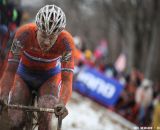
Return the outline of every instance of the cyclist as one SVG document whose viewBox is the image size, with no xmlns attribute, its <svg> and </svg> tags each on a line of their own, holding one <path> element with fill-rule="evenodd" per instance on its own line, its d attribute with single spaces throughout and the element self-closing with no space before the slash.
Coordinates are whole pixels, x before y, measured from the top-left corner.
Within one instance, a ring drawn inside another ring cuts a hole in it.
<svg viewBox="0 0 160 130">
<path fill-rule="evenodd" d="M 65 106 L 71 96 L 72 90 L 72 81 L 74 65 L 74 46 L 73 39 L 70 33 L 65 30 L 66 22 L 66 18 L 64 13 L 61 8 L 55 5 L 46 5 L 39 10 L 36 16 L 35 24 L 33 23 L 21 26 L 16 32 L 11 48 L 8 60 L 8 63 L 5 69 L 5 71 L 0 82 L 0 96 L 1 100 L 7 100 L 8 98 L 8 103 L 12 104 L 16 104 L 29 105 L 32 98 L 32 94 L 31 93 L 33 90 L 38 92 L 38 106 L 41 107 L 54 108 L 57 116 L 61 116 L 64 118 L 66 115 L 67 110 Z M 8 113 L 11 120 L 12 130 L 17 130 L 22 129 L 25 118 L 25 113 L 19 110 L 13 110 L 9 109 Z M 39 130 L 51 130 L 50 125 L 51 118 L 51 114 L 43 114 L 43 112 L 40 116 Z"/>
</svg>

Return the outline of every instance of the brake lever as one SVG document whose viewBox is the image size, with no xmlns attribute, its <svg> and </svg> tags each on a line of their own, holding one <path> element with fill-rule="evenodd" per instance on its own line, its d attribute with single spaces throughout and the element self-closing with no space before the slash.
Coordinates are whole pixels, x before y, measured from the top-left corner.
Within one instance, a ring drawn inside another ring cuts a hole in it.
<svg viewBox="0 0 160 130">
<path fill-rule="evenodd" d="M 58 119 L 57 130 L 61 130 L 62 122 L 62 116 L 58 116 Z"/>
</svg>

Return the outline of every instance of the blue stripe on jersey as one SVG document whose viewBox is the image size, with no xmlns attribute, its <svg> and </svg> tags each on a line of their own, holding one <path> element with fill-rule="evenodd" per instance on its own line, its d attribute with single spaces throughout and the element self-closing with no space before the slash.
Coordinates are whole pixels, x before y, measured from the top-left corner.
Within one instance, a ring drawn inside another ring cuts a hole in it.
<svg viewBox="0 0 160 130">
<path fill-rule="evenodd" d="M 48 59 L 36 57 L 29 54 L 25 51 L 24 52 L 24 56 L 25 56 L 31 60 L 39 62 L 50 63 L 54 61 L 60 60 L 61 58 L 61 56 L 58 57 L 53 59 Z"/>
</svg>

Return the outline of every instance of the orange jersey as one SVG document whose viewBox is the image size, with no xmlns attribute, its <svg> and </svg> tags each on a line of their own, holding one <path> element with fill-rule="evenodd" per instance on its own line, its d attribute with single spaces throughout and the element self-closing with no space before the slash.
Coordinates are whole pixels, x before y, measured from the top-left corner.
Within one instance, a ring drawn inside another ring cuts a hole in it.
<svg viewBox="0 0 160 130">
<path fill-rule="evenodd" d="M 57 66 L 57 65 L 61 65 L 61 69 L 64 70 L 66 70 L 73 71 L 74 67 L 74 57 L 73 55 L 74 45 L 72 37 L 69 32 L 65 31 L 65 30 L 60 33 L 55 43 L 48 52 L 42 52 L 37 40 L 37 26 L 34 24 L 33 23 L 25 25 L 18 29 L 15 35 L 14 41 L 18 41 L 17 44 L 19 43 L 21 44 L 16 46 L 21 46 L 21 54 L 18 54 L 18 57 L 14 56 L 14 51 L 11 50 L 8 61 L 15 61 L 19 62 L 19 61 L 26 66 L 26 67 L 31 69 L 32 70 L 38 70 L 42 71 L 45 70 L 49 70 Z M 15 48 L 17 47 L 13 47 L 11 48 Z"/>
<path fill-rule="evenodd" d="M 58 95 L 65 104 L 71 96 L 72 90 L 72 84 L 74 64 L 74 44 L 73 39 L 69 32 L 65 30 L 61 32 L 58 36 L 56 41 L 52 47 L 46 52 L 42 51 L 37 40 L 37 27 L 36 25 L 32 23 L 33 24 L 28 24 L 23 26 L 18 29 L 15 35 L 9 55 L 8 61 L 11 62 L 19 62 L 18 67 L 16 71 L 16 75 L 20 76 L 25 82 L 31 89 L 35 89 L 38 90 L 41 86 L 45 84 L 48 86 L 47 82 L 52 82 L 54 88 L 54 85 L 57 89 L 58 87 Z M 5 74 L 3 79 L 8 78 L 7 72 L 6 70 L 6 74 Z M 11 67 L 16 64 L 7 64 Z M 16 85 L 15 83 L 12 88 L 15 88 L 14 85 Z"/>
</svg>

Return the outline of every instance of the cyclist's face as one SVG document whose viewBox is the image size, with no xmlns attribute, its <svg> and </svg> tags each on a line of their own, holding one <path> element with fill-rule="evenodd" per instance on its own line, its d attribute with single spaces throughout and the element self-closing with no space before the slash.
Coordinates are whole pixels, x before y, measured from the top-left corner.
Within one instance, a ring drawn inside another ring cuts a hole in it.
<svg viewBox="0 0 160 130">
<path fill-rule="evenodd" d="M 46 35 L 46 33 L 42 32 L 39 30 L 37 32 L 37 39 L 40 46 L 43 51 L 48 51 L 52 46 L 55 42 L 57 38 L 57 35 L 52 34 L 50 35 Z"/>
</svg>

